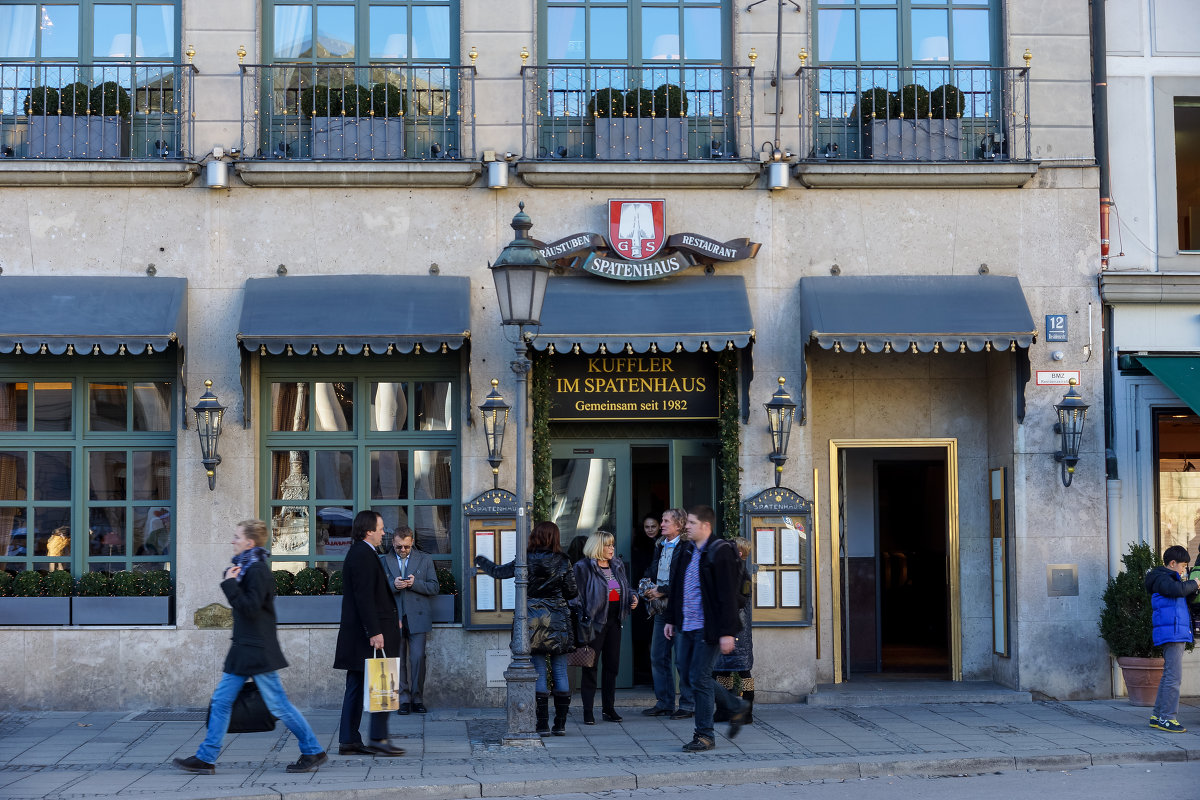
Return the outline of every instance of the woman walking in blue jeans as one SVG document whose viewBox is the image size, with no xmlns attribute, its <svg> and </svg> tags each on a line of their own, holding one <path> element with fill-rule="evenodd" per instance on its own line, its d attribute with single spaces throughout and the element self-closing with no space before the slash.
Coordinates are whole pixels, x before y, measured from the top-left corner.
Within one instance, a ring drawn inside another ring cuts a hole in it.
<svg viewBox="0 0 1200 800">
<path fill-rule="evenodd" d="M 190 773 L 215 774 L 215 763 L 228 727 L 233 702 L 249 677 L 253 677 L 266 706 L 297 738 L 301 754 L 298 761 L 287 766 L 288 773 L 314 772 L 328 759 L 306 720 L 287 698 L 277 671 L 287 666 L 277 640 L 274 606 L 274 581 L 263 546 L 268 531 L 262 520 L 248 520 L 237 524 L 232 541 L 234 553 L 231 566 L 226 569 L 221 587 L 232 607 L 233 620 L 232 643 L 224 664 L 223 674 L 212 697 L 207 736 L 193 757 L 173 759 L 176 766 Z"/>
</svg>

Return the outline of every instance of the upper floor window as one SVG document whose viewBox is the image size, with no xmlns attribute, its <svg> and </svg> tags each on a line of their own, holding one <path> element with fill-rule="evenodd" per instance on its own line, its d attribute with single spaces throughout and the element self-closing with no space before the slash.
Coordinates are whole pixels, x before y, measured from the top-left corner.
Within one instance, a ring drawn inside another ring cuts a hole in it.
<svg viewBox="0 0 1200 800">
<path fill-rule="evenodd" d="M 1179 251 L 1200 252 L 1200 97 L 1175 97 L 1174 102 L 1174 120 L 1177 210 L 1179 235 L 1178 242 Z"/>
<path fill-rule="evenodd" d="M 728 60 L 728 2 L 713 0 L 543 0 L 542 64 L 581 63 L 657 67 L 665 62 L 720 65 Z"/>
<path fill-rule="evenodd" d="M 817 59 L 820 64 L 867 64 L 914 66 L 991 65 L 998 49 L 994 43 L 996 15 L 992 7 L 992 0 L 817 0 Z"/>
<path fill-rule="evenodd" d="M 91 63 L 96 62 L 173 61 L 177 58 L 179 35 L 177 3 L 160 0 L 125 0 L 113 3 L 90 0 L 72 3 L 31 3 L 14 0 L 0 0 L 0 60 Z"/>
<path fill-rule="evenodd" d="M 269 2 L 265 4 L 266 26 L 269 33 L 265 46 L 265 55 L 269 61 L 346 63 L 359 64 L 393 61 L 447 64 L 457 58 L 458 40 L 457 3 L 450 0 L 322 0 L 318 2 Z"/>
</svg>

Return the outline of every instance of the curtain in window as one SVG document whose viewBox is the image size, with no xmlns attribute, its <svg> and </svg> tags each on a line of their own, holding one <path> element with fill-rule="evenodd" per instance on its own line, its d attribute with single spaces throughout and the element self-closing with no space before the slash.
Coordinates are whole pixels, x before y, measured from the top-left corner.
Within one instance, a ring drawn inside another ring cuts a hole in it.
<svg viewBox="0 0 1200 800">
<path fill-rule="evenodd" d="M 307 42 L 311 51 L 312 43 L 312 8 L 307 6 L 275 6 L 274 45 L 274 57 L 279 58 L 298 58 L 306 55 L 301 48 Z"/>
<path fill-rule="evenodd" d="M 271 424 L 271 430 L 305 430 L 300 426 L 306 410 L 306 383 L 275 383 Z M 283 484 L 290 472 L 290 466 L 275 460 L 272 466 L 272 484 L 282 492 Z"/>
<path fill-rule="evenodd" d="M 31 59 L 35 56 L 36 9 L 35 5 L 18 5 L 16 6 L 0 6 L 0 56 L 12 58 L 22 58 Z"/>
<path fill-rule="evenodd" d="M 14 407 L 17 403 L 16 384 L 11 382 L 0 385 L 0 430 L 16 430 L 17 411 Z M 13 455 L 0 455 L 0 498 L 15 498 L 17 481 L 16 476 L 18 461 Z M 16 513 L 14 509 L 0 506 L 0 554 L 9 552 Z M 0 21 L 4 16 L 0 11 Z"/>
</svg>

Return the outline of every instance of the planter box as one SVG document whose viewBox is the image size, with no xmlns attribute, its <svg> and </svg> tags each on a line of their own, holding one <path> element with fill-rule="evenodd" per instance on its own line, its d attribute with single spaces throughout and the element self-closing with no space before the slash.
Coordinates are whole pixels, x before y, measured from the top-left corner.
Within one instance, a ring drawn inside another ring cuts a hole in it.
<svg viewBox="0 0 1200 800">
<path fill-rule="evenodd" d="M 274 602 L 277 622 L 281 624 L 338 624 L 341 618 L 342 596 L 337 595 L 293 596 L 276 597 Z"/>
<path fill-rule="evenodd" d="M 399 117 L 377 118 L 331 117 L 316 117 L 312 119 L 311 136 L 311 158 L 318 159 L 370 160 L 398 160 L 404 157 L 404 119 Z"/>
<path fill-rule="evenodd" d="M 0 601 L 0 625 L 70 625 L 71 597 L 2 597 Z"/>
<path fill-rule="evenodd" d="M 630 160 L 645 161 L 684 160 L 688 158 L 688 120 L 680 118 L 645 119 L 615 119 L 597 118 L 595 124 L 596 158 L 603 160 Z"/>
<path fill-rule="evenodd" d="M 72 625 L 165 625 L 169 623 L 169 597 L 72 597 L 71 602 Z"/>
<path fill-rule="evenodd" d="M 455 621 L 455 595 L 436 595 L 431 598 L 431 611 L 432 621 L 436 623 L 451 623 Z"/>
<path fill-rule="evenodd" d="M 1121 657 L 1116 659 L 1121 669 L 1131 707 L 1152 707 L 1155 702 L 1164 667 L 1164 658 Z"/>
<path fill-rule="evenodd" d="M 30 116 L 29 121 L 29 145 L 28 154 L 30 158 L 113 159 L 128 156 L 129 122 L 120 117 L 80 116 Z"/>
<path fill-rule="evenodd" d="M 963 159 L 961 135 L 962 122 L 958 119 L 947 120 L 933 119 L 915 120 L 896 119 L 883 121 L 872 121 L 869 128 L 870 137 L 869 146 L 870 157 L 875 160 L 934 161 L 959 161 Z"/>
</svg>

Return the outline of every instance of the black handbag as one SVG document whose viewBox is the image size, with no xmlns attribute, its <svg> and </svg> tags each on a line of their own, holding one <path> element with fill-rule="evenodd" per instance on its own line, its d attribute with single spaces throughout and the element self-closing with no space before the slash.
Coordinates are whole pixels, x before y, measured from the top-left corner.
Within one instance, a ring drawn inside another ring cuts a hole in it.
<svg viewBox="0 0 1200 800">
<path fill-rule="evenodd" d="M 256 684 L 252 679 L 248 679 L 243 685 L 232 705 L 227 733 L 243 733 L 266 732 L 275 729 L 277 718 L 271 714 Z M 206 723 L 211 716 L 212 710 L 210 701 Z"/>
</svg>

